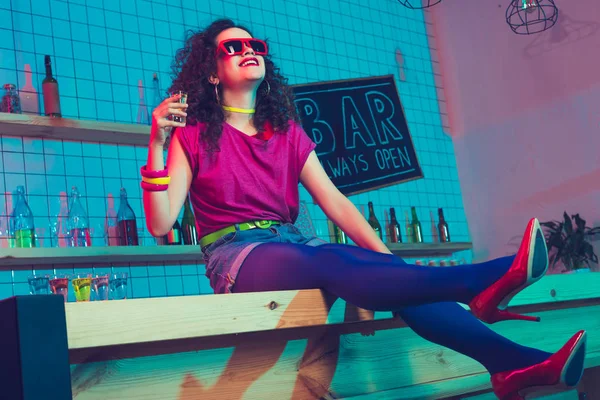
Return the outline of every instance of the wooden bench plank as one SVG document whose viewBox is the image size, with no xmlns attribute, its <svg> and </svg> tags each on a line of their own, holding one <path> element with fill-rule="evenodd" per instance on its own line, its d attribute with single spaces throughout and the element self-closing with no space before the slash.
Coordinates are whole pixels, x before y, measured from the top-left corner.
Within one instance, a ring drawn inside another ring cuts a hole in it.
<svg viewBox="0 0 600 400">
<path fill-rule="evenodd" d="M 489 388 L 489 377 L 478 363 L 464 356 L 421 339 L 409 329 L 390 329 L 376 332 L 374 336 L 363 336 L 359 334 L 333 335 L 327 332 L 320 336 L 291 341 L 261 340 L 248 341 L 241 334 L 239 343 L 235 347 L 85 364 L 73 366 L 73 389 L 79 400 L 117 398 L 140 399 L 219 399 L 223 398 L 278 399 L 350 398 L 363 400 L 380 399 L 436 399 Z M 600 332 L 600 306 L 544 311 L 540 323 L 513 321 L 492 325 L 494 330 L 525 345 L 533 345 L 547 351 L 555 351 L 578 329 L 582 328 L 592 332 Z M 587 367 L 600 365 L 600 336 L 589 335 Z"/>
<path fill-rule="evenodd" d="M 363 321 L 372 319 L 383 320 L 392 318 L 390 312 L 373 313 L 363 310 L 353 314 L 349 312 L 344 301 L 335 298 L 319 290 L 306 290 L 237 294 L 140 299 L 104 302 L 66 303 L 67 321 L 69 333 L 69 349 L 76 349 L 180 339 L 207 337 L 282 329 L 302 328 Z M 580 274 L 547 276 L 518 295 L 511 303 L 517 306 L 548 303 L 552 306 L 567 301 L 599 297 L 600 273 Z M 398 326 L 391 323 L 390 327 Z"/>
</svg>

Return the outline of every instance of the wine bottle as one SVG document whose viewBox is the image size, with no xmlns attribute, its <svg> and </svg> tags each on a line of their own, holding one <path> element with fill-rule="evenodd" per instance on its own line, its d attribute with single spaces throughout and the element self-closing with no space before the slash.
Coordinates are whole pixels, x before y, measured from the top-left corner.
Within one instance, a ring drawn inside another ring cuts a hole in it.
<svg viewBox="0 0 600 400">
<path fill-rule="evenodd" d="M 445 220 L 442 208 L 438 208 L 438 213 L 439 221 L 438 225 L 439 239 L 441 243 L 448 242 L 450 242 L 450 234 L 447 222 Z"/>
<path fill-rule="evenodd" d="M 416 207 L 411 207 L 412 218 L 411 225 L 413 237 L 413 242 L 416 243 L 423 243 L 422 229 L 420 221 L 418 219 L 416 211 Z"/>
<path fill-rule="evenodd" d="M 182 243 L 181 226 L 178 220 L 176 219 L 174 224 L 171 230 L 165 236 L 165 241 L 167 245 L 181 245 Z"/>
<path fill-rule="evenodd" d="M 333 227 L 335 243 L 340 244 L 348 244 L 348 239 L 346 235 L 337 225 L 332 223 Z"/>
<path fill-rule="evenodd" d="M 397 220 L 394 208 L 390 208 L 390 221 L 388 229 L 389 230 L 388 235 L 388 239 L 390 243 L 401 243 L 402 241 L 401 231 L 400 226 Z"/>
<path fill-rule="evenodd" d="M 109 246 L 120 246 L 121 244 L 119 228 L 117 211 L 115 209 L 115 204 L 114 196 L 109 192 L 107 202 L 107 212 L 105 220 L 105 226 L 106 244 Z"/>
<path fill-rule="evenodd" d="M 39 115 L 39 105 L 38 94 L 36 90 L 33 86 L 32 79 L 32 73 L 30 64 L 24 64 L 25 78 L 25 85 L 20 89 L 19 94 L 21 105 L 21 109 L 24 114 Z"/>
<path fill-rule="evenodd" d="M 405 222 L 406 232 L 407 242 L 411 243 L 414 242 L 414 238 L 412 226 L 409 221 L 409 216 L 407 211 L 404 211 L 405 217 Z"/>
<path fill-rule="evenodd" d="M 374 211 L 373 204 L 372 202 L 368 202 L 368 207 L 369 213 L 368 222 L 369 224 L 372 228 L 379 236 L 382 241 L 384 239 L 383 238 L 381 226 L 375 215 Z"/>
<path fill-rule="evenodd" d="M 185 199 L 184 208 L 184 212 L 182 220 L 181 228 L 183 241 L 183 244 L 188 245 L 197 245 L 198 242 L 195 219 L 191 206 L 189 196 Z"/>
<path fill-rule="evenodd" d="M 139 244 L 139 240 L 137 230 L 136 216 L 127 199 L 127 193 L 125 188 L 120 188 L 120 205 L 117 217 L 119 232 L 119 241 L 121 246 L 136 246 Z"/>
<path fill-rule="evenodd" d="M 35 234 L 34 220 L 32 212 L 26 200 L 24 186 L 17 186 L 17 199 L 11 217 L 12 222 L 11 227 L 14 233 L 14 247 L 23 248 L 27 248 L 36 247 Z"/>
<path fill-rule="evenodd" d="M 57 80 L 52 75 L 52 70 L 51 59 L 49 55 L 45 55 L 45 60 L 46 76 L 42 83 L 42 88 L 44 103 L 44 111 L 46 116 L 61 118 L 61 111 L 58 84 Z"/>
<path fill-rule="evenodd" d="M 81 202 L 81 196 L 76 186 L 73 186 L 71 192 L 71 197 L 69 211 L 68 226 L 70 243 L 70 247 L 87 247 L 91 246 L 91 240 L 89 228 L 89 218 Z"/>
</svg>

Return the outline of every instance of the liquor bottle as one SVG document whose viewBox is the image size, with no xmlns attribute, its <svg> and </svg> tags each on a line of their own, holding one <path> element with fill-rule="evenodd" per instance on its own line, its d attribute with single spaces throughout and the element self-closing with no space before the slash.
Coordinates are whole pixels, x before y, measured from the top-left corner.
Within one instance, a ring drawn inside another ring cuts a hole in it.
<svg viewBox="0 0 600 400">
<path fill-rule="evenodd" d="M 119 231 L 120 246 L 137 246 L 139 243 L 135 213 L 129 204 L 127 198 L 127 193 L 125 188 L 120 188 L 120 205 L 117 217 Z"/>
<path fill-rule="evenodd" d="M 383 238 L 381 226 L 375 215 L 374 211 L 373 204 L 372 202 L 368 202 L 368 207 L 369 213 L 368 222 L 369 224 L 372 228 L 379 236 L 382 241 L 384 239 Z"/>
<path fill-rule="evenodd" d="M 423 243 L 422 229 L 420 221 L 419 221 L 416 213 L 416 209 L 415 207 L 411 207 L 412 218 L 411 225 L 413 237 L 413 242 L 418 243 Z"/>
<path fill-rule="evenodd" d="M 335 243 L 340 244 L 348 244 L 348 239 L 344 231 L 341 230 L 337 225 L 332 222 L 331 222 L 333 227 L 334 237 Z"/>
<path fill-rule="evenodd" d="M 404 211 L 405 217 L 405 224 L 406 232 L 407 242 L 411 243 L 414 242 L 414 238 L 412 226 L 409 221 L 409 216 L 407 211 Z"/>
<path fill-rule="evenodd" d="M 400 226 L 397 220 L 394 208 L 390 208 L 390 221 L 388 229 L 388 239 L 390 243 L 401 243 L 402 241 L 401 231 Z"/>
<path fill-rule="evenodd" d="M 434 217 L 433 211 L 430 210 L 431 231 L 432 233 L 432 243 L 439 243 L 439 234 L 436 223 Z"/>
<path fill-rule="evenodd" d="M 448 242 L 450 242 L 450 235 L 448 225 L 444 218 L 443 209 L 438 207 L 438 211 L 439 221 L 437 228 L 438 226 L 439 239 L 441 243 Z"/>
<path fill-rule="evenodd" d="M 174 224 L 171 230 L 165 235 L 164 239 L 166 244 L 169 245 L 181 245 L 182 241 L 181 226 L 178 220 L 176 219 Z"/>
<path fill-rule="evenodd" d="M 32 83 L 32 73 L 30 64 L 24 64 L 25 80 L 25 85 L 20 89 L 19 94 L 21 105 L 21 109 L 24 114 L 39 115 L 39 105 L 38 94 Z"/>
<path fill-rule="evenodd" d="M 184 206 L 184 210 L 181 227 L 183 242 L 183 244 L 188 245 L 197 245 L 198 242 L 195 219 L 191 206 L 189 196 L 185 200 Z"/>
<path fill-rule="evenodd" d="M 115 200 L 113 195 L 109 192 L 107 202 L 107 212 L 105 220 L 105 226 L 106 244 L 109 246 L 120 246 L 121 244 L 120 235 L 117 212 L 115 209 Z"/>
<path fill-rule="evenodd" d="M 52 70 L 51 59 L 49 55 L 45 55 L 45 60 L 46 76 L 42 83 L 42 88 L 44 103 L 44 111 L 46 116 L 61 118 L 61 111 L 58 84 L 57 80 L 52 75 Z"/>
<path fill-rule="evenodd" d="M 89 219 L 84 207 L 81 202 L 81 196 L 76 186 L 73 186 L 71 190 L 69 210 L 68 226 L 70 247 L 87 247 L 91 246 L 91 240 L 89 228 Z"/>
<path fill-rule="evenodd" d="M 24 186 L 17 186 L 17 199 L 11 217 L 12 222 L 11 227 L 14 236 L 14 245 L 12 242 L 10 247 L 27 248 L 36 247 L 35 238 L 35 231 L 33 214 L 26 200 Z"/>
<path fill-rule="evenodd" d="M 64 247 L 68 246 L 67 242 L 68 234 L 68 217 L 69 211 L 68 204 L 69 200 L 66 191 L 61 191 L 59 196 L 52 199 L 50 203 L 50 212 L 52 216 L 49 220 L 49 229 L 51 240 L 51 247 Z"/>
</svg>

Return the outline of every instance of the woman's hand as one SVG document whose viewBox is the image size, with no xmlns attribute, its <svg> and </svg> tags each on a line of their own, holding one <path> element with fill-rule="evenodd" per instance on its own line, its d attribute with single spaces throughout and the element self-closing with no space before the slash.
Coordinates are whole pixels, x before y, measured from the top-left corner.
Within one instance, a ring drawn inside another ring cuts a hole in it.
<svg viewBox="0 0 600 400">
<path fill-rule="evenodd" d="M 150 137 L 150 144 L 160 147 L 164 146 L 171 129 L 175 127 L 185 127 L 187 123 L 183 122 L 176 122 L 171 119 L 172 115 L 182 116 L 184 121 L 187 114 L 185 111 L 187 110 L 188 104 L 178 102 L 181 96 L 182 95 L 177 94 L 165 100 L 155 108 L 152 114 L 152 125 Z"/>
</svg>

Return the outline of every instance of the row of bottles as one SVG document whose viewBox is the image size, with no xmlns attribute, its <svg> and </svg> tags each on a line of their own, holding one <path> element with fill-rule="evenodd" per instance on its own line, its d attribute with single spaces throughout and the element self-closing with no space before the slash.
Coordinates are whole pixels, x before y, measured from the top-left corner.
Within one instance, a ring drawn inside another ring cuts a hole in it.
<svg viewBox="0 0 600 400">
<path fill-rule="evenodd" d="M 416 212 L 416 207 L 411 207 L 411 219 L 409 223 L 408 212 L 405 212 L 405 237 L 407 242 L 412 243 L 421 243 L 424 241 L 422 227 Z M 386 227 L 387 243 L 402 243 L 403 239 L 401 227 L 396 215 L 395 209 L 392 207 L 389 211 L 389 221 Z M 444 216 L 442 208 L 438 208 L 438 225 L 433 229 L 435 242 L 450 242 L 450 235 L 449 228 Z M 368 222 L 371 227 L 379 236 L 382 242 L 384 238 L 383 229 L 379 221 L 375 215 L 373 203 L 369 201 L 368 206 Z M 334 239 L 336 243 L 348 244 L 348 239 L 343 231 L 335 225 L 333 225 Z"/>
<path fill-rule="evenodd" d="M 7 82 L 3 87 L 5 91 L 0 104 L 0 112 L 20 114 L 24 112 L 31 114 L 39 114 L 38 95 L 32 83 L 32 74 L 30 65 L 25 65 L 25 85 L 18 95 L 16 85 Z M 47 54 L 44 59 L 46 75 L 42 83 L 42 91 L 44 107 L 44 115 L 56 118 L 61 118 L 61 111 L 58 86 L 58 81 L 54 78 L 52 70 L 51 57 Z"/>
<path fill-rule="evenodd" d="M 31 65 L 25 64 L 24 68 L 25 78 L 25 83 L 19 91 L 14 83 L 7 83 L 3 85 L 4 93 L 0 103 L 0 112 L 19 114 L 23 113 L 35 115 L 39 115 L 39 103 L 37 90 L 33 85 Z M 53 76 L 52 64 L 50 55 L 44 55 L 44 62 L 46 75 L 42 82 L 42 91 L 44 110 L 43 115 L 59 119 L 62 115 L 60 101 L 58 80 Z M 154 72 L 152 80 L 152 104 L 147 104 L 145 99 L 143 83 L 140 79 L 138 83 L 139 97 L 137 123 L 151 125 L 152 121 L 151 110 L 158 106 L 164 100 L 160 87 L 157 74 Z"/>
<path fill-rule="evenodd" d="M 157 238 L 158 244 L 167 245 L 198 245 L 198 240 L 195 219 L 191 206 L 189 197 L 187 197 L 184 204 L 184 211 L 181 223 L 176 219 L 172 228 L 163 238 Z"/>
<path fill-rule="evenodd" d="M 91 241 L 89 217 L 81 200 L 81 195 L 75 185 L 71 190 L 67 209 L 59 212 L 60 216 L 51 227 L 51 232 L 55 246 L 60 246 L 59 240 L 62 235 L 64 247 L 86 247 L 91 246 Z M 33 213 L 27 202 L 24 186 L 17 186 L 15 206 L 9 218 L 8 241 L 9 247 L 29 248 L 37 246 Z M 135 214 L 127 199 L 127 191 L 121 187 L 120 194 L 120 205 L 116 215 L 107 215 L 106 225 L 107 245 L 112 246 L 135 246 L 139 245 L 138 229 Z M 170 232 L 163 238 L 165 244 L 178 245 L 185 244 L 194 245 L 198 244 L 195 220 L 188 197 L 185 202 L 184 214 L 181 224 L 177 221 Z"/>
</svg>

